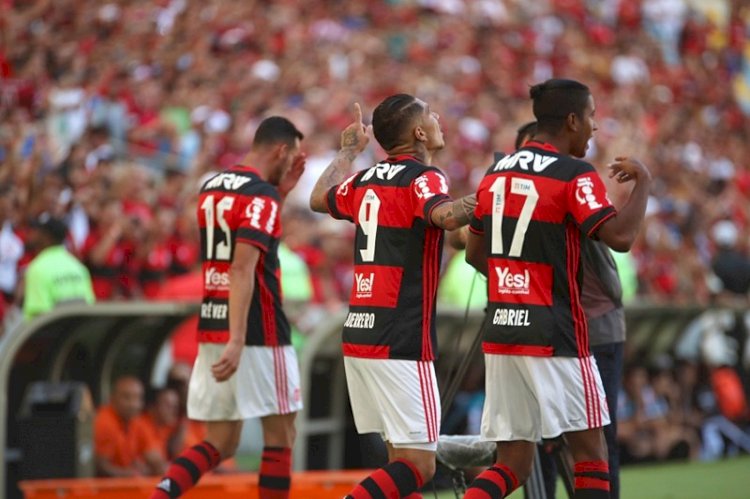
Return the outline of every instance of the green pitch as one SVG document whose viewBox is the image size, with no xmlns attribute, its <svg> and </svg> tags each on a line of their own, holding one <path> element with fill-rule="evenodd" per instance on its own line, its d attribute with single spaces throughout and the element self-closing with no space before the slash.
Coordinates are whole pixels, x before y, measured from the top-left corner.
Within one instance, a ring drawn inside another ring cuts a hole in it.
<svg viewBox="0 0 750 499">
<path fill-rule="evenodd" d="M 744 456 L 708 463 L 688 463 L 625 467 L 621 474 L 621 499 L 747 499 L 750 495 L 750 456 Z M 451 491 L 442 491 L 438 495 L 439 499 L 453 499 L 456 495 Z M 557 499 L 568 499 L 561 483 L 558 487 Z M 514 499 L 523 497 L 523 492 L 517 492 L 509 496 Z M 429 492 L 424 492 L 424 498 L 428 499 L 434 496 Z"/>
</svg>

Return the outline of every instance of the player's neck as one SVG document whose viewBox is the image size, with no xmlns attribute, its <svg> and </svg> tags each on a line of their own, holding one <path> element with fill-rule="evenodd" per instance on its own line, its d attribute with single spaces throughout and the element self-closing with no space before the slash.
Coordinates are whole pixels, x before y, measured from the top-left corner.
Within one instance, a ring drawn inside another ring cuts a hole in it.
<svg viewBox="0 0 750 499">
<path fill-rule="evenodd" d="M 423 147 L 416 147 L 410 144 L 411 145 L 398 146 L 386 151 L 389 157 L 407 156 L 411 156 L 422 163 L 427 165 L 431 164 L 432 152 Z"/>
<path fill-rule="evenodd" d="M 268 180 L 267 168 L 268 160 L 261 153 L 250 150 L 243 158 L 239 164 L 243 166 L 249 167 L 255 169 L 263 180 Z"/>
<path fill-rule="evenodd" d="M 570 141 L 566 137 L 557 135 L 553 135 L 545 132 L 537 132 L 534 136 L 529 142 L 537 142 L 551 145 L 561 152 L 569 150 Z"/>
</svg>

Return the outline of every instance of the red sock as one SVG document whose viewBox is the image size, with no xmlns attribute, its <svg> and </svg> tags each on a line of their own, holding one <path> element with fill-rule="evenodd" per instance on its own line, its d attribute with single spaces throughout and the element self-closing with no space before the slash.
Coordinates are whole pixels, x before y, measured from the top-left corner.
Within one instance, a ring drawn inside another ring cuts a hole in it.
<svg viewBox="0 0 750 499">
<path fill-rule="evenodd" d="M 291 465 L 291 449 L 280 447 L 264 447 L 262 457 L 260 468 L 259 485 L 259 495 L 261 499 L 288 499 L 290 487 Z"/>
<path fill-rule="evenodd" d="M 412 494 L 404 498 L 405 499 L 423 499 L 423 495 L 420 493 L 415 492 L 415 493 Z"/>
<path fill-rule="evenodd" d="M 609 469 L 607 461 L 576 462 L 574 467 L 575 485 L 575 499 L 609 499 L 610 495 Z"/>
<path fill-rule="evenodd" d="M 423 480 L 415 466 L 407 460 L 398 459 L 377 470 L 365 479 L 348 495 L 346 499 L 370 499 L 383 497 L 387 499 L 411 498 L 412 499 L 422 497 L 417 492 L 423 484 Z"/>
<path fill-rule="evenodd" d="M 501 464 L 490 467 L 475 478 L 464 496 L 464 499 L 502 499 L 508 495 L 519 486 L 518 480 L 510 468 L 505 465 Z"/>
<path fill-rule="evenodd" d="M 204 441 L 189 449 L 175 459 L 151 496 L 151 499 L 170 499 L 179 497 L 194 486 L 199 481 L 200 477 L 217 466 L 221 460 L 219 452 L 208 442 Z"/>
</svg>

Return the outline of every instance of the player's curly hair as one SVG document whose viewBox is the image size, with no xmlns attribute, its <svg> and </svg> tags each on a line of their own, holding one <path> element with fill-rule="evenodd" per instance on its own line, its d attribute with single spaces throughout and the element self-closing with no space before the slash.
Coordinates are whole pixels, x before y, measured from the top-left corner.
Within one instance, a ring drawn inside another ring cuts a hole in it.
<svg viewBox="0 0 750 499">
<path fill-rule="evenodd" d="M 408 94 L 396 94 L 387 98 L 376 107 L 373 113 L 372 123 L 374 136 L 384 150 L 389 151 L 403 142 L 407 134 L 411 132 L 414 122 L 425 110 L 416 97 Z"/>
<path fill-rule="evenodd" d="M 550 79 L 542 83 L 532 86 L 529 93 L 533 103 L 533 113 L 537 120 L 537 129 L 553 133 L 559 132 L 568 116 L 572 113 L 582 119 L 588 98 L 591 94 L 587 86 L 575 80 L 563 79 Z"/>
</svg>

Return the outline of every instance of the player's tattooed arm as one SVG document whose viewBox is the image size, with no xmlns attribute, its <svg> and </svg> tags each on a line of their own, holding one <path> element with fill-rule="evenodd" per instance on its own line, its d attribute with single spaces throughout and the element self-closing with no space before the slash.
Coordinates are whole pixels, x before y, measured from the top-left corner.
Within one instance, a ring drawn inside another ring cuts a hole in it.
<svg viewBox="0 0 750 499">
<path fill-rule="evenodd" d="M 368 133 L 369 127 L 365 127 L 362 121 L 362 112 L 359 104 L 355 102 L 354 109 L 355 121 L 345 128 L 341 135 L 341 146 L 336 156 L 328 166 L 315 184 L 310 199 L 311 210 L 323 213 L 327 212 L 326 203 L 326 195 L 330 188 L 339 184 L 345 180 L 351 169 L 353 163 L 358 154 L 365 149 L 369 141 Z"/>
<path fill-rule="evenodd" d="M 476 195 L 472 194 L 450 202 L 444 203 L 438 206 L 432 211 L 431 220 L 434 225 L 447 230 L 455 230 L 468 224 L 471 219 L 472 214 L 476 205 Z"/>
</svg>

